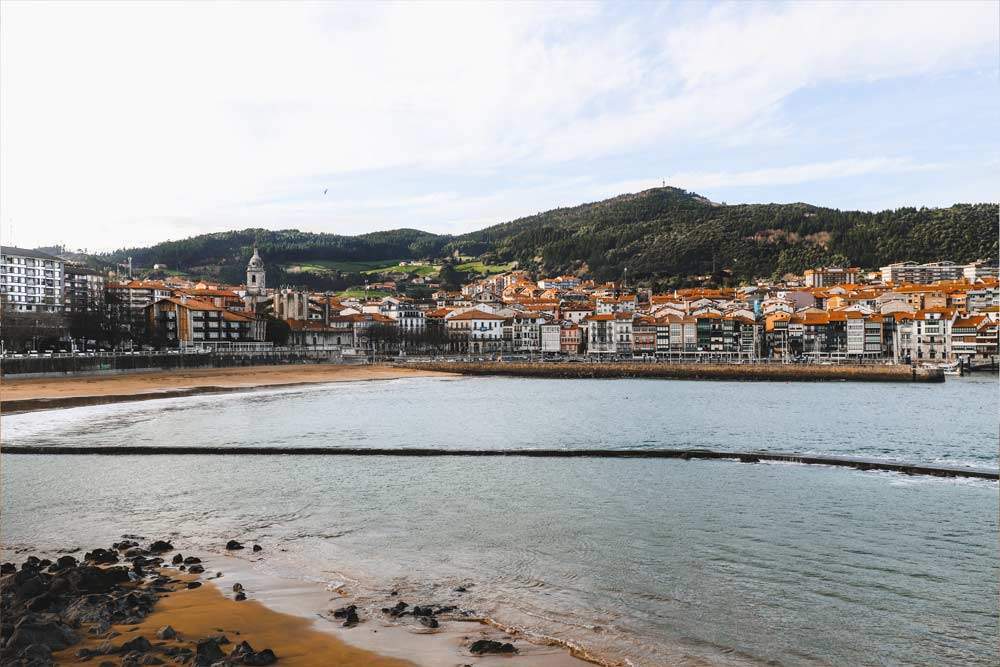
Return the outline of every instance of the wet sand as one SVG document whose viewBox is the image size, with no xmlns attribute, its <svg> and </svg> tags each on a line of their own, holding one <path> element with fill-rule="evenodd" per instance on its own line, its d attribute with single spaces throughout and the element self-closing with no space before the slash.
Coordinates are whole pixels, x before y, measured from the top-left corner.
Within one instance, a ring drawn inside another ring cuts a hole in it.
<svg viewBox="0 0 1000 667">
<path fill-rule="evenodd" d="M 35 410 L 213 393 L 220 393 L 260 388 L 362 380 L 382 380 L 412 377 L 449 377 L 449 373 L 384 365 L 365 366 L 324 364 L 309 365 L 287 365 L 143 372 L 108 375 L 92 375 L 46 378 L 19 378 L 5 375 L 0 382 L 0 402 L 3 412 L 23 412 Z"/>
<path fill-rule="evenodd" d="M 224 576 L 208 581 L 228 595 L 234 582 L 240 582 L 250 599 L 262 601 L 268 610 L 301 618 L 315 618 L 313 627 L 355 647 L 424 667 L 471 665 L 478 667 L 586 667 L 602 663 L 559 643 L 530 638 L 517 632 L 510 633 L 474 618 L 441 616 L 441 627 L 431 630 L 420 626 L 411 618 L 393 620 L 377 613 L 359 609 L 361 623 L 353 628 L 342 628 L 342 619 L 333 618 L 333 610 L 351 604 L 364 604 L 352 596 L 349 585 L 328 586 L 320 583 L 283 577 L 270 572 L 264 573 L 256 567 L 266 561 L 266 557 L 242 553 L 208 556 L 204 560 L 209 571 L 218 568 Z M 466 648 L 478 639 L 515 643 L 519 652 L 514 655 L 472 655 Z M 406 599 L 416 605 L 421 601 Z M 385 599 L 399 601 L 402 597 Z"/>
<path fill-rule="evenodd" d="M 310 620 L 273 611 L 253 600 L 237 602 L 227 598 L 214 586 L 205 585 L 193 590 L 182 589 L 169 594 L 158 602 L 153 612 L 138 625 L 114 625 L 113 629 L 122 634 L 110 641 L 117 646 L 138 636 L 169 646 L 190 646 L 190 642 L 206 637 L 223 634 L 232 642 L 222 647 L 226 652 L 241 641 L 248 641 L 257 652 L 269 647 L 278 657 L 277 664 L 301 667 L 323 667 L 330 665 L 349 667 L 405 667 L 414 663 L 382 656 L 347 644 L 329 634 L 316 630 Z M 96 638 L 89 638 L 83 642 L 53 654 L 54 662 L 61 665 L 94 664 L 102 658 L 77 659 L 74 654 L 81 648 L 95 648 L 105 640 Z M 179 635 L 178 640 L 165 641 L 156 639 L 156 630 L 167 625 L 173 627 Z"/>
<path fill-rule="evenodd" d="M 426 667 L 460 665 L 526 667 L 586 667 L 589 663 L 572 656 L 564 646 L 525 643 L 501 630 L 475 621 L 445 621 L 438 630 L 418 629 L 376 618 L 363 618 L 359 625 L 345 630 L 329 609 L 350 602 L 350 598 L 305 581 L 294 581 L 255 573 L 242 558 L 208 557 L 208 563 L 228 569 L 221 577 L 201 578 L 165 567 L 161 573 L 181 582 L 172 586 L 172 592 L 162 595 L 151 613 L 138 624 L 113 624 L 110 629 L 118 635 L 108 640 L 104 634 L 94 636 L 80 630 L 82 641 L 51 655 L 56 665 L 94 665 L 106 660 L 119 665 L 122 654 L 77 656 L 80 649 L 96 651 L 109 641 L 114 648 L 142 636 L 153 644 L 155 653 L 174 648 L 194 649 L 200 639 L 224 635 L 230 642 L 219 646 L 225 654 L 241 642 L 248 642 L 256 652 L 271 649 L 278 658 L 277 664 L 295 667 Z M 519 653 L 512 655 L 473 655 L 465 648 L 478 638 L 517 642 Z M 249 598 L 240 602 L 233 599 L 232 583 L 244 582 Z M 157 639 L 157 631 L 168 625 L 178 633 L 175 639 Z M 200 588 L 186 589 L 183 582 L 201 580 Z"/>
</svg>

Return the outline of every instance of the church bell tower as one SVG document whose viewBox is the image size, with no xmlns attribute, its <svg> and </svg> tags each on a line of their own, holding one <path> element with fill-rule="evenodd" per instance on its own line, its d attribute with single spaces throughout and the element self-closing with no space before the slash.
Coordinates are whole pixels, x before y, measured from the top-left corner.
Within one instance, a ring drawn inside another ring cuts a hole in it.
<svg viewBox="0 0 1000 667">
<path fill-rule="evenodd" d="M 263 261 L 258 252 L 256 245 L 254 245 L 253 254 L 247 266 L 246 275 L 246 290 L 248 295 L 257 296 L 264 294 L 266 286 L 266 281 L 265 270 Z"/>
</svg>

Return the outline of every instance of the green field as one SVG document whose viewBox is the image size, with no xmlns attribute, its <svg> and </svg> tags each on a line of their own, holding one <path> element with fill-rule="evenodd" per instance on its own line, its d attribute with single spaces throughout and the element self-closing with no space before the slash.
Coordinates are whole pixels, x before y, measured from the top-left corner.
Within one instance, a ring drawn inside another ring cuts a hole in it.
<svg viewBox="0 0 1000 667">
<path fill-rule="evenodd" d="M 389 273 L 397 272 L 402 273 L 415 274 L 421 276 L 426 276 L 435 275 L 439 272 L 441 267 L 437 265 L 402 265 L 398 263 L 392 266 L 374 268 L 361 272 L 366 274 Z"/>
<path fill-rule="evenodd" d="M 364 260 L 360 261 L 338 260 L 311 260 L 285 267 L 291 273 L 304 272 L 317 273 L 324 273 L 334 271 L 357 273 L 367 272 L 377 270 L 381 267 L 389 267 L 397 265 L 402 260 Z"/>
<path fill-rule="evenodd" d="M 366 290 L 361 287 L 355 287 L 341 292 L 336 296 L 343 299 L 348 298 L 356 298 L 360 299 L 373 298 L 380 298 L 392 295 L 392 293 L 387 291 L 371 289 L 372 290 Z"/>
<path fill-rule="evenodd" d="M 485 264 L 481 261 L 471 261 L 455 266 L 458 271 L 483 275 L 502 273 L 509 271 L 514 267 L 514 262 L 499 265 L 491 264 Z"/>
</svg>

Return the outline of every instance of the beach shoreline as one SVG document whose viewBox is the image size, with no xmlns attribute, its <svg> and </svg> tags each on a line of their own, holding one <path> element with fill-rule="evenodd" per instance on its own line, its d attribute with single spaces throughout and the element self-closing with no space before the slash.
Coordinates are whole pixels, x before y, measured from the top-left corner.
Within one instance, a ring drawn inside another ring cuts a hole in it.
<svg viewBox="0 0 1000 667">
<path fill-rule="evenodd" d="M 195 369 L 107 375 L 99 374 L 37 378 L 19 378 L 15 376 L 4 376 L 0 385 L 0 410 L 6 414 L 29 412 L 40 410 L 209 394 L 343 382 L 402 379 L 412 377 L 456 377 L 449 373 L 415 368 L 375 365 L 304 364 Z"/>
<path fill-rule="evenodd" d="M 255 652 L 273 652 L 279 665 L 310 667 L 333 664 L 349 667 L 433 667 L 439 665 L 473 664 L 482 667 L 509 665 L 513 667 L 583 667 L 592 663 L 574 656 L 571 647 L 554 642 L 541 642 L 492 626 L 471 611 L 427 605 L 396 603 L 410 608 L 400 614 L 377 613 L 359 606 L 353 620 L 345 622 L 341 611 L 353 602 L 349 589 L 261 572 L 253 563 L 266 561 L 265 549 L 247 544 L 239 550 L 204 553 L 166 546 L 166 550 L 157 549 L 158 540 L 144 547 L 128 539 L 108 550 L 61 549 L 51 552 L 35 552 L 21 565 L 25 550 L 1 549 L 15 562 L 4 564 L 4 611 L 17 619 L 17 627 L 35 627 L 58 618 L 59 632 L 48 631 L 43 649 L 16 635 L 4 650 L 4 656 L 18 660 L 42 650 L 55 665 L 75 665 L 103 661 L 121 665 L 156 664 L 172 661 L 198 666 L 206 640 L 217 645 L 227 664 L 272 664 L 246 661 L 238 654 L 244 641 Z M 476 653 L 474 643 L 516 644 L 514 652 Z M 23 591 L 31 587 L 62 591 L 24 602 Z M 134 605 L 141 598 L 141 604 L 124 613 L 120 602 Z M 102 609 L 118 609 L 109 617 Z M 43 597 L 47 606 L 36 604 Z"/>
</svg>

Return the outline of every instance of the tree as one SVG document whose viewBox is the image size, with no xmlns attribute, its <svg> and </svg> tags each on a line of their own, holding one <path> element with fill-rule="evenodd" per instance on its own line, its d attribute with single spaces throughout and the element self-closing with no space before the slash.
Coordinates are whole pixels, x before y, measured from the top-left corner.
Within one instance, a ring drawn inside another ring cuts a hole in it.
<svg viewBox="0 0 1000 667">
<path fill-rule="evenodd" d="M 287 345 L 290 335 L 291 329 L 287 322 L 272 316 L 266 314 L 265 319 L 265 342 L 271 342 L 274 346 L 282 347 Z"/>
</svg>

